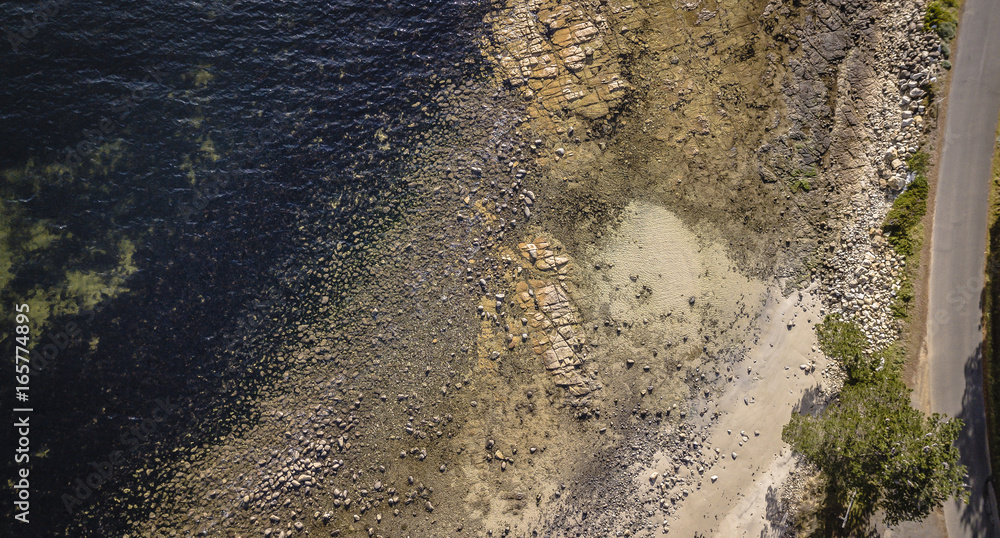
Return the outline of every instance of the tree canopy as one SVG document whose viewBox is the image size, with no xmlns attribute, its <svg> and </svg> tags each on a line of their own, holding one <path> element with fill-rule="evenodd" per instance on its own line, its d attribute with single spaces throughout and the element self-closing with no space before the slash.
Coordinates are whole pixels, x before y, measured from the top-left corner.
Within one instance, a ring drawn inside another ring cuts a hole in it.
<svg viewBox="0 0 1000 538">
<path fill-rule="evenodd" d="M 868 516 L 880 509 L 884 511 L 886 523 L 893 525 L 901 521 L 922 519 L 952 495 L 963 497 L 965 469 L 959 462 L 959 453 L 954 444 L 963 422 L 936 414 L 928 417 L 910 406 L 909 390 L 896 376 L 880 375 L 868 382 L 845 386 L 838 401 L 818 417 L 794 414 L 783 430 L 783 439 L 821 469 L 828 477 L 832 495 L 845 504 L 848 496 L 856 493 L 855 504 L 861 515 Z"/>
<path fill-rule="evenodd" d="M 871 379 L 875 371 L 875 366 L 870 358 L 865 356 L 864 350 L 867 346 L 867 339 L 863 333 L 856 324 L 845 320 L 839 315 L 834 314 L 829 316 L 815 328 L 820 349 L 829 357 L 839 361 L 847 372 L 850 382 L 864 382 Z"/>
</svg>

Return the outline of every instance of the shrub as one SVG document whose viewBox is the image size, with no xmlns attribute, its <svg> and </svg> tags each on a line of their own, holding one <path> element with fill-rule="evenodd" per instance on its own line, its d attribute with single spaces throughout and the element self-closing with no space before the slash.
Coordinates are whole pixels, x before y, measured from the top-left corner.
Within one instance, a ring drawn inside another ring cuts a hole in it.
<svg viewBox="0 0 1000 538">
<path fill-rule="evenodd" d="M 926 203 L 928 191 L 927 179 L 922 173 L 918 173 L 916 178 L 905 191 L 897 197 L 887 215 L 882 228 L 888 236 L 888 240 L 899 254 L 909 257 L 916 253 L 916 248 L 910 233 L 919 223 L 926 211 Z"/>
<path fill-rule="evenodd" d="M 930 155 L 923 151 L 918 151 L 905 159 L 907 166 L 910 170 L 919 174 L 926 174 L 929 165 Z"/>
<path fill-rule="evenodd" d="M 915 297 L 912 278 L 907 276 L 902 279 L 901 284 L 891 305 L 890 309 L 894 317 L 900 319 L 905 319 L 908 315 L 910 305 Z"/>
<path fill-rule="evenodd" d="M 867 339 L 862 331 L 855 323 L 846 320 L 837 314 L 831 314 L 826 317 L 822 323 L 816 325 L 815 329 L 819 346 L 826 355 L 838 361 L 843 365 L 851 383 L 866 382 L 873 378 L 877 366 L 863 351 L 867 346 Z"/>
<path fill-rule="evenodd" d="M 961 465 L 955 444 L 963 425 L 961 421 L 936 414 L 928 416 L 910 405 L 910 390 L 898 378 L 883 376 L 871 382 L 845 386 L 838 399 L 818 417 L 794 413 L 782 432 L 782 439 L 822 470 L 828 480 L 828 491 L 833 501 L 842 506 L 853 499 L 854 521 L 865 521 L 880 509 L 887 525 L 922 520 L 951 496 L 968 501 L 964 485 L 965 467 Z"/>
<path fill-rule="evenodd" d="M 954 12 L 958 2 L 954 0 L 931 0 L 927 7 L 924 19 L 924 26 L 926 30 L 933 30 L 945 41 L 949 41 L 954 38 L 958 22 Z"/>
<path fill-rule="evenodd" d="M 791 188 L 792 192 L 796 193 L 800 191 L 808 192 L 811 188 L 811 183 L 806 179 L 800 179 L 792 183 Z"/>
<path fill-rule="evenodd" d="M 938 25 L 937 32 L 940 38 L 945 41 L 949 41 L 953 39 L 957 32 L 957 23 L 951 22 L 945 22 Z"/>
</svg>

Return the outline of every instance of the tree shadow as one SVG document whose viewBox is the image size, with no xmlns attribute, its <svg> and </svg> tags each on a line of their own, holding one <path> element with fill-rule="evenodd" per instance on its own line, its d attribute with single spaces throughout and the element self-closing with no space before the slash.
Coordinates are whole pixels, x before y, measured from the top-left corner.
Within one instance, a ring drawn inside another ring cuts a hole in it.
<svg viewBox="0 0 1000 538">
<path fill-rule="evenodd" d="M 817 416 L 825 407 L 822 396 L 821 387 L 817 384 L 805 390 L 800 400 L 796 405 L 793 411 L 794 413 L 804 415 Z"/>
<path fill-rule="evenodd" d="M 784 536 L 790 525 L 788 525 L 789 513 L 788 507 L 781 498 L 779 489 L 772 485 L 768 487 L 766 495 L 765 518 L 768 524 L 760 533 L 760 538 L 777 538 Z"/>
<path fill-rule="evenodd" d="M 964 370 L 966 382 L 961 411 L 957 416 L 964 424 L 955 443 L 960 453 L 960 461 L 968 468 L 967 489 L 969 496 L 968 504 L 955 500 L 947 501 L 958 504 L 962 527 L 969 530 L 974 536 L 1000 536 L 1000 529 L 995 527 L 996 515 L 989 491 L 989 461 L 987 439 L 983 437 L 986 431 L 986 421 L 983 407 L 984 403 L 983 384 L 985 382 L 983 368 L 983 345 L 981 341 L 965 361 Z"/>
</svg>

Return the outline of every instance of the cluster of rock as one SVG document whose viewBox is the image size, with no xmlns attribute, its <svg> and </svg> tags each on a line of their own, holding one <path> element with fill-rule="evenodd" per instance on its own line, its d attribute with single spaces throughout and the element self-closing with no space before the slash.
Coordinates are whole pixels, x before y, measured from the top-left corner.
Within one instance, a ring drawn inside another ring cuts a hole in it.
<svg viewBox="0 0 1000 538">
<path fill-rule="evenodd" d="M 857 323 L 868 337 L 871 351 L 884 348 L 894 342 L 899 332 L 891 308 L 900 287 L 900 280 L 905 264 L 904 256 L 897 254 L 886 241 L 880 228 L 871 227 L 866 230 L 855 228 L 847 229 L 842 237 L 843 251 L 829 263 L 829 271 L 822 282 L 827 295 L 825 303 L 829 312 L 841 314 Z"/>
<path fill-rule="evenodd" d="M 790 128 L 775 144 L 766 144 L 757 150 L 763 164 L 760 171 L 765 180 L 775 181 L 781 178 L 810 178 L 823 165 L 822 158 L 833 145 L 869 136 L 868 145 L 879 150 L 871 159 L 880 187 L 898 191 L 908 182 L 905 158 L 917 150 L 927 107 L 924 101 L 930 85 L 935 83 L 940 61 L 946 53 L 936 35 L 921 29 L 921 14 L 916 3 L 906 3 L 886 14 L 879 6 L 856 3 L 825 2 L 814 5 L 815 18 L 807 19 L 794 32 L 801 45 L 791 42 L 794 48 L 802 47 L 797 57 L 789 59 L 790 79 L 784 86 L 788 99 Z M 769 19 L 789 12 L 782 0 L 772 0 L 762 13 L 766 28 Z M 899 79 L 891 91 L 891 80 L 875 80 L 876 73 L 894 72 Z M 849 55 L 853 50 L 874 44 L 877 50 L 866 51 L 864 56 Z"/>
<path fill-rule="evenodd" d="M 536 128 L 543 132 L 554 132 L 560 116 L 567 112 L 591 119 L 603 117 L 624 97 L 628 86 L 623 76 L 622 56 L 628 53 L 626 43 L 642 25 L 645 15 L 638 5 L 628 0 L 597 1 L 593 0 L 508 0 L 507 5 L 488 16 L 485 23 L 492 28 L 492 39 L 483 47 L 496 64 L 498 76 L 506 82 L 522 88 L 529 102 L 528 111 Z"/>
<path fill-rule="evenodd" d="M 759 171 L 765 182 L 809 180 L 823 167 L 822 158 L 837 144 L 837 117 L 854 113 L 846 107 L 834 110 L 842 89 L 838 84 L 849 51 L 860 42 L 875 41 L 875 20 L 880 16 L 877 7 L 863 3 L 847 3 L 839 8 L 830 2 L 817 2 L 812 8 L 812 16 L 799 20 L 787 1 L 773 0 L 765 7 L 761 17 L 762 27 L 776 33 L 776 37 L 788 40 L 789 49 L 795 53 L 787 62 L 788 73 L 783 85 L 788 125 L 784 133 L 770 142 L 762 144 L 756 151 L 760 162 Z M 869 73 L 859 70 L 847 73 L 850 81 L 863 82 Z M 778 127 L 782 122 L 776 118 L 772 127 Z M 786 20 L 790 28 L 778 22 Z"/>
<path fill-rule="evenodd" d="M 630 419 L 635 428 L 630 431 L 630 442 L 618 446 L 601 463 L 614 470 L 612 479 L 599 475 L 592 478 L 588 498 L 578 509 L 597 514 L 592 521 L 575 529 L 588 536 L 657 535 L 670 530 L 670 524 L 683 500 L 717 479 L 725 471 L 712 468 L 718 462 L 740 461 L 741 456 L 735 449 L 741 449 L 760 435 L 758 431 L 729 432 L 732 437 L 717 444 L 709 443 L 712 426 L 721 416 L 708 414 L 706 407 L 697 413 L 704 418 L 689 417 L 688 413 L 722 393 L 738 374 L 733 368 L 743 352 L 735 350 L 727 350 L 720 361 L 707 362 L 683 372 L 686 382 L 695 397 L 687 404 L 678 402 L 663 409 L 649 393 L 632 407 Z M 647 469 L 654 460 L 660 472 L 636 471 Z M 652 430 L 643 432 L 643 425 L 656 425 Z M 595 489 L 609 493 L 605 495 L 591 495 Z M 636 519 L 626 523 L 626 514 Z"/>
<path fill-rule="evenodd" d="M 850 213 L 855 217 L 841 232 L 839 247 L 827 261 L 820 277 L 826 294 L 825 303 L 830 313 L 839 313 L 856 322 L 869 338 L 870 351 L 886 347 L 897 338 L 898 327 L 891 308 L 901 284 L 905 261 L 887 242 L 882 232 L 882 225 L 894 198 L 892 193 L 904 188 L 913 178 L 906 165 L 905 159 L 918 151 L 925 124 L 923 116 L 933 103 L 929 102 L 928 85 L 936 83 L 944 55 L 942 45 L 935 34 L 922 30 L 921 12 L 917 3 L 904 3 L 905 9 L 893 11 L 881 22 L 884 37 L 879 43 L 875 69 L 896 74 L 894 79 L 881 79 L 882 93 L 869 111 L 871 134 L 867 151 L 875 172 L 862 178 L 859 191 L 851 200 Z"/>
<path fill-rule="evenodd" d="M 930 103 L 926 103 L 930 87 L 936 82 L 946 48 L 933 32 L 915 32 L 917 25 L 921 23 L 919 14 L 911 11 L 907 16 L 909 37 L 898 44 L 897 54 L 905 60 L 898 65 L 897 82 L 900 95 L 898 106 L 900 112 L 897 129 L 895 121 L 889 122 L 880 130 L 876 130 L 882 140 L 891 144 L 885 154 L 885 168 L 880 167 L 880 175 L 888 180 L 888 187 L 893 190 L 901 190 L 914 178 L 908 171 L 905 159 L 916 152 L 921 144 L 920 137 L 925 127 L 924 116 Z"/>
<path fill-rule="evenodd" d="M 369 406 L 362 392 L 347 398 L 340 379 L 328 383 L 327 398 L 332 404 L 311 406 L 310 413 L 277 411 L 267 413 L 267 419 L 274 422 L 272 431 L 283 440 L 282 446 L 264 449 L 248 446 L 245 453 L 229 452 L 222 461 L 244 471 L 232 479 L 232 469 L 185 465 L 186 473 L 178 473 L 177 480 L 187 480 L 184 475 L 191 474 L 204 487 L 212 487 L 203 497 L 227 507 L 219 518 L 205 513 L 191 514 L 180 529 L 184 533 L 210 534 L 221 527 L 246 526 L 267 536 L 288 536 L 320 527 L 328 531 L 330 536 L 340 536 L 344 520 L 358 524 L 365 517 L 376 525 L 383 522 L 383 510 L 396 517 L 408 506 L 415 511 L 433 512 L 432 490 L 410 476 L 406 478 L 408 486 L 392 487 L 393 478 L 398 477 L 400 464 L 427 465 L 427 447 L 417 446 L 401 451 L 396 465 L 384 460 L 361 462 L 371 456 L 362 418 L 362 405 Z M 386 405 L 388 401 L 407 407 L 411 419 L 404 428 L 408 436 L 416 440 L 428 438 L 428 430 L 439 439 L 452 416 L 446 415 L 418 421 L 409 394 L 400 394 L 391 399 L 382 392 L 371 405 Z M 387 442 L 403 441 L 403 437 L 392 435 Z M 172 525 L 162 522 L 158 524 L 160 531 Z"/>
<path fill-rule="evenodd" d="M 508 349 L 530 341 L 542 367 L 572 396 L 584 397 L 594 388 L 585 372 L 587 342 L 569 280 L 572 262 L 542 237 L 518 246 L 522 260 L 517 284 L 511 284 L 507 262 L 472 254 L 524 235 L 516 223 L 533 212 L 536 197 L 523 183 L 529 144 L 511 142 L 513 129 L 496 130 L 485 150 L 444 170 L 434 169 L 440 183 L 410 183 L 412 189 L 464 201 L 457 215 L 453 205 L 421 206 L 435 214 L 393 247 L 394 263 L 412 263 L 397 281 L 379 273 L 372 281 L 386 286 L 355 307 L 351 330 L 318 329 L 294 339 L 311 352 L 296 356 L 295 399 L 278 400 L 283 409 L 297 409 L 309 419 L 292 422 L 267 418 L 250 439 L 278 449 L 224 471 L 205 466 L 190 487 L 197 491 L 222 488 L 240 509 L 216 526 L 270 531 L 273 536 L 351 528 L 372 535 L 384 526 L 381 509 L 397 515 L 406 504 L 412 534 L 428 533 L 428 525 L 457 509 L 444 497 L 431 501 L 432 489 L 405 477 L 410 471 L 432 484 L 435 476 L 458 482 L 460 473 L 448 474 L 455 453 L 434 439 L 453 435 L 434 414 L 456 394 L 479 396 L 463 369 L 474 362 L 457 326 L 476 316 L 460 299 L 469 287 L 486 298 L 479 317 L 490 316 L 490 329 L 505 328 Z M 528 95 L 535 126 L 559 124 L 558 115 L 568 112 L 586 118 L 607 114 L 626 92 L 620 56 L 645 15 L 641 9 L 619 0 L 543 1 L 511 2 L 488 20 L 495 33 L 489 47 L 504 78 Z M 898 60 L 872 60 L 872 70 L 906 77 L 906 104 L 894 79 L 889 81 L 884 94 L 851 112 L 831 109 L 828 92 L 836 92 L 836 84 L 825 84 L 847 52 L 847 35 L 866 42 L 877 25 L 888 33 L 907 26 L 896 19 L 914 18 L 915 7 L 884 13 L 864 3 L 830 1 L 816 6 L 822 13 L 798 35 L 809 58 L 792 66 L 808 84 L 791 89 L 809 105 L 792 111 L 795 128 L 786 139 L 788 153 L 798 142 L 821 141 L 807 146 L 786 169 L 816 164 L 829 146 L 832 123 L 872 122 L 882 133 L 871 142 L 865 181 L 879 181 L 875 163 L 904 160 L 920 125 L 921 104 L 912 105 L 910 80 L 920 85 L 934 77 L 928 67 L 898 65 Z M 880 185 L 862 184 L 862 191 L 853 202 L 858 220 L 844 231 L 828 272 L 829 309 L 850 314 L 872 335 L 892 335 L 889 306 L 901 264 L 877 235 L 888 206 L 885 177 Z M 664 429 L 658 424 L 672 415 L 635 408 L 631 426 L 614 424 L 615 432 L 634 427 L 633 435 L 609 466 L 636 461 L 636 454 L 667 450 L 673 461 L 673 473 L 652 479 L 656 494 L 643 495 L 643 513 L 659 505 L 661 514 L 704 481 L 712 461 L 737 455 L 705 446 L 707 428 L 686 422 Z M 400 406 L 397 425 L 384 396 L 362 415 L 359 398 L 331 405 L 332 393 L 310 401 L 299 392 L 326 390 L 317 380 L 333 374 L 335 361 L 365 391 L 393 389 L 390 401 Z M 919 34 L 884 58 L 934 58 Z M 496 447 L 490 441 L 484 459 L 510 476 L 516 450 Z M 593 503 L 615 503 L 614 517 L 634 509 L 633 485 L 621 495 L 593 496 Z M 509 119 L 482 108 L 495 102 L 464 89 L 485 126 Z M 219 504 L 207 502 L 178 529 L 189 535 L 217 520 L 199 513 Z M 701 402 L 720 390 L 700 376 L 687 381 Z M 450 144 L 427 158 L 455 162 Z M 190 505 L 165 504 L 161 514 L 186 512 Z M 873 77 L 874 72 L 839 82 L 842 89 Z M 471 401 L 473 409 L 489 408 L 485 395 Z M 433 511 L 434 516 L 428 524 L 416 515 Z M 445 239 L 468 236 L 470 245 Z M 428 364 L 408 365 L 417 354 Z M 534 447 L 523 457 L 529 470 Z M 779 1 L 768 10 L 789 11 Z M 588 491 L 609 491 L 604 482 Z M 403 431 L 417 442 L 403 444 Z M 315 311 L 316 318 L 326 319 L 326 310 Z M 893 159 L 886 160 L 893 144 L 897 149 Z M 491 406 L 503 407 L 507 394 Z M 685 419 L 685 406 L 673 414 Z M 462 116 L 455 124 L 473 124 Z M 448 320 L 434 326 L 428 319 Z"/>
<path fill-rule="evenodd" d="M 534 279 L 516 283 L 515 298 L 527 317 L 533 351 L 542 357 L 544 367 L 554 378 L 557 385 L 565 387 L 575 398 L 585 396 L 593 390 L 585 376 L 579 375 L 585 359 L 584 347 L 586 340 L 579 312 L 573 304 L 563 282 L 552 283 Z M 543 273 L 557 273 L 558 278 L 564 280 L 568 272 L 569 257 L 555 255 L 544 238 L 536 238 L 534 242 L 518 244 L 522 257 Z"/>
<path fill-rule="evenodd" d="M 302 489 L 303 494 L 308 494 L 310 489 L 318 485 L 317 472 L 323 467 L 319 461 L 313 461 L 308 458 L 300 458 L 297 450 L 294 455 L 288 457 L 289 461 L 280 464 L 271 469 L 266 469 L 256 487 L 245 493 L 241 502 L 246 506 L 276 501 L 283 492 Z M 332 461 L 329 471 L 334 474 L 343 464 L 342 460 Z M 268 465 L 265 460 L 259 460 L 262 466 Z"/>
</svg>

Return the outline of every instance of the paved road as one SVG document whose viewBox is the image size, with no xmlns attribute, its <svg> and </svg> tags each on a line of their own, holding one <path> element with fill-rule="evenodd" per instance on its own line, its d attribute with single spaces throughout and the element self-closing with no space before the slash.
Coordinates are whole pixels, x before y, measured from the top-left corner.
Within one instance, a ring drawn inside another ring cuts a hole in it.
<svg viewBox="0 0 1000 538">
<path fill-rule="evenodd" d="M 986 480 L 990 473 L 982 390 L 981 292 L 984 278 L 988 182 L 1000 103 L 1000 0 L 965 0 L 949 98 L 933 225 L 928 326 L 928 353 L 932 410 L 962 419 L 966 425 L 957 443 L 970 474 L 971 498 L 968 506 L 951 500 L 945 504 L 945 518 L 950 538 L 1000 536 L 1000 525 L 991 502 L 985 502 Z"/>
</svg>

